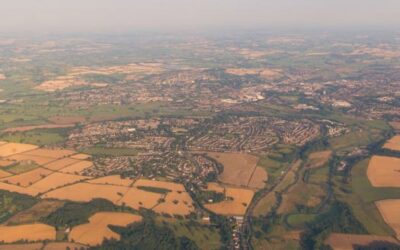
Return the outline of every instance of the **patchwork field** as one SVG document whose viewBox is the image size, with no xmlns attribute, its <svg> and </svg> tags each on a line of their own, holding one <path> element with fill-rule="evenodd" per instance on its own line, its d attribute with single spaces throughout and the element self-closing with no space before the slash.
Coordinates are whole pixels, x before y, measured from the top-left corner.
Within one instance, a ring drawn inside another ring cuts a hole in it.
<svg viewBox="0 0 400 250">
<path fill-rule="evenodd" d="M 267 178 L 267 174 L 265 170 L 261 168 L 257 168 L 258 157 L 247 154 L 239 153 L 226 153 L 208 152 L 207 155 L 213 158 L 224 166 L 224 171 L 219 177 L 220 181 L 226 184 L 248 187 L 263 187 Z M 253 178 L 253 172 L 257 172 L 257 176 Z"/>
<path fill-rule="evenodd" d="M 351 250 L 355 249 L 355 246 L 366 246 L 372 243 L 374 244 L 375 249 L 383 249 L 384 245 L 393 244 L 398 245 L 400 243 L 391 237 L 385 236 L 367 235 L 347 234 L 331 233 L 325 243 L 330 246 L 336 250 Z"/>
<path fill-rule="evenodd" d="M 101 244 L 104 239 L 120 239 L 120 235 L 109 229 L 109 225 L 124 227 L 135 222 L 141 221 L 142 217 L 140 216 L 126 213 L 108 212 L 101 212 L 95 214 L 89 218 L 89 223 L 81 225 L 74 227 L 69 235 L 69 240 L 87 245 L 96 245 Z"/>
<path fill-rule="evenodd" d="M 396 151 L 400 151 L 400 135 L 397 135 L 393 137 L 384 144 L 383 148 L 392 150 Z"/>
<path fill-rule="evenodd" d="M 400 158 L 391 157 L 383 156 L 373 156 L 369 162 L 367 173 L 368 178 L 374 187 L 400 187 Z"/>
<path fill-rule="evenodd" d="M 186 215 L 194 211 L 193 201 L 182 184 L 168 182 L 140 179 L 133 183 L 133 181 L 128 179 L 123 179 L 118 176 L 108 176 L 90 180 L 83 183 L 79 183 L 67 186 L 54 190 L 42 195 L 42 198 L 48 198 L 81 202 L 87 202 L 97 198 L 107 199 L 117 205 L 125 205 L 135 209 L 143 208 L 152 209 L 159 213 Z"/>
<path fill-rule="evenodd" d="M 254 195 L 254 191 L 247 189 L 235 188 L 219 186 L 215 184 L 207 186 L 207 190 L 213 191 L 220 192 L 222 187 L 224 189 L 223 191 L 227 199 L 221 202 L 210 204 L 203 205 L 208 209 L 215 213 L 223 215 L 244 215 Z"/>
<path fill-rule="evenodd" d="M 4 164 L 0 170 L 0 189 L 26 194 L 34 196 L 62 186 L 84 180 L 90 178 L 84 176 L 78 175 L 84 170 L 93 166 L 93 162 L 86 160 L 80 160 L 87 157 L 87 155 L 77 153 L 71 150 L 38 148 L 37 146 L 28 144 L 7 143 L 3 143 L 0 148 L 4 147 L 6 151 L 0 151 L 0 154 L 4 155 L 0 160 Z M 70 158 L 76 155 L 78 159 Z M 12 154 L 9 152 L 19 152 Z"/>
<path fill-rule="evenodd" d="M 397 200 L 384 200 L 376 202 L 376 205 L 379 211 L 387 224 L 394 230 L 396 234 L 398 239 L 400 239 L 400 199 L 395 199 Z"/>
<path fill-rule="evenodd" d="M 0 242 L 8 243 L 12 243 L 14 242 L 27 240 L 28 241 L 36 241 L 51 240 L 55 240 L 56 236 L 56 232 L 55 228 L 48 225 L 42 224 L 25 224 L 27 225 L 9 226 L 0 226 Z"/>
<path fill-rule="evenodd" d="M 0 250 L 59 250 L 70 249 L 74 250 L 79 249 L 87 249 L 87 246 L 81 244 L 69 242 L 50 242 L 46 243 L 30 243 L 22 244 L 24 243 L 18 244 L 14 244 L 0 245 Z"/>
</svg>

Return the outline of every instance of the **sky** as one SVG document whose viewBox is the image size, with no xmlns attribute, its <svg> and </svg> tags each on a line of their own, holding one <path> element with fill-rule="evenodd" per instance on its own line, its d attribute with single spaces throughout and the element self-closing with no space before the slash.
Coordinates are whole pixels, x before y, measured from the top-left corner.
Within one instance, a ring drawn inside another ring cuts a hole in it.
<svg viewBox="0 0 400 250">
<path fill-rule="evenodd" d="M 237 28 L 278 27 L 298 28 L 317 27 L 400 27 L 400 0 L 0 0 L 0 31 L 23 31 L 43 32 L 66 31 L 123 31 L 146 30 L 180 30 L 203 29 Z"/>
</svg>

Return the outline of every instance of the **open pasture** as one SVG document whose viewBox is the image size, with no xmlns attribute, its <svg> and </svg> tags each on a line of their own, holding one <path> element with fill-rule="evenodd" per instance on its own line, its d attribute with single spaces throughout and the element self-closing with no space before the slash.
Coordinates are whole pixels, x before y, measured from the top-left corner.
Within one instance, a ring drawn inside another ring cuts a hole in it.
<svg viewBox="0 0 400 250">
<path fill-rule="evenodd" d="M 130 224 L 141 221 L 142 217 L 138 215 L 130 214 L 126 213 L 108 212 L 100 212 L 95 214 L 89 218 L 89 223 L 80 225 L 74 227 L 69 235 L 69 240 L 91 246 L 101 244 L 104 239 L 113 239 L 120 240 L 120 235 L 111 230 L 108 226 L 111 225 L 125 227 Z"/>
<path fill-rule="evenodd" d="M 322 166 L 328 162 L 332 155 L 332 151 L 328 150 L 324 151 L 322 151 L 314 152 L 309 155 L 307 164 L 306 166 L 310 168 L 317 168 Z"/>
<path fill-rule="evenodd" d="M 391 157 L 383 156 L 373 156 L 369 162 L 367 173 L 368 178 L 371 183 L 373 187 L 400 187 L 400 158 Z"/>
</svg>

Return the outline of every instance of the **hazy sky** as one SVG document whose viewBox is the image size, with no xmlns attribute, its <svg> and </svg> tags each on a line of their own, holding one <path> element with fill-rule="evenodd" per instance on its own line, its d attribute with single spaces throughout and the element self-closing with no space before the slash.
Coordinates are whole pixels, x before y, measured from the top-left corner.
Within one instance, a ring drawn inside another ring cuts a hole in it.
<svg viewBox="0 0 400 250">
<path fill-rule="evenodd" d="M 246 28 L 257 26 L 284 26 L 293 28 L 314 26 L 383 26 L 400 27 L 400 0 L 0 0 L 0 31 L 53 31 L 57 30 L 76 31 L 108 31 L 177 29 L 235 27 Z"/>
</svg>

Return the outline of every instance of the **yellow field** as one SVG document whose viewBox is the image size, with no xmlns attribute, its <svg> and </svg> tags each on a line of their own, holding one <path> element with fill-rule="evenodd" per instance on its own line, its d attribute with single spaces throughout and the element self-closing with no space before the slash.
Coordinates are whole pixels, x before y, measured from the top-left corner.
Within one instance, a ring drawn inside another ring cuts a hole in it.
<svg viewBox="0 0 400 250">
<path fill-rule="evenodd" d="M 192 212 L 194 212 L 193 202 L 190 196 L 187 192 L 182 192 L 172 191 L 167 194 L 165 198 L 165 202 L 163 202 L 156 206 L 153 210 L 158 213 L 176 214 L 181 215 L 188 215 Z"/>
<path fill-rule="evenodd" d="M 317 168 L 322 166 L 328 162 L 332 155 L 332 151 L 328 150 L 326 151 L 320 151 L 311 153 L 308 158 L 307 167 L 313 168 Z"/>
<path fill-rule="evenodd" d="M 0 168 L 2 167 L 6 167 L 11 165 L 15 163 L 16 162 L 12 160 L 0 159 Z"/>
<path fill-rule="evenodd" d="M 177 191 L 185 191 L 185 189 L 183 185 L 181 184 L 170 182 L 158 181 L 143 179 L 139 179 L 132 185 L 135 187 L 144 186 L 162 188 Z"/>
<path fill-rule="evenodd" d="M 396 151 L 400 151 L 400 135 L 397 135 L 393 137 L 384 144 L 383 148 L 384 148 Z"/>
<path fill-rule="evenodd" d="M 130 188 L 120 186 L 102 185 L 93 184 L 87 183 L 79 183 L 60 188 L 49 192 L 41 196 L 41 198 L 52 198 L 62 200 L 68 200 L 82 202 L 87 202 L 92 200 L 96 198 L 101 198 L 109 200 L 114 203 L 117 203 L 128 190 Z"/>
<path fill-rule="evenodd" d="M 392 237 L 385 236 L 367 235 L 349 234 L 331 233 L 328 238 L 328 239 L 325 240 L 325 244 L 330 245 L 333 249 L 338 250 L 352 250 L 354 249 L 354 245 L 362 246 L 366 246 L 371 243 L 375 242 L 376 243 L 382 247 L 382 244 L 386 243 L 399 244 L 399 242 L 397 241 Z"/>
<path fill-rule="evenodd" d="M 142 217 L 138 215 L 128 214 L 129 213 L 106 212 L 101 212 L 96 214 L 89 218 L 89 223 L 81 225 L 74 227 L 69 235 L 69 240 L 87 245 L 95 246 L 103 242 L 104 238 L 108 239 L 112 239 L 120 240 L 120 235 L 114 232 L 108 228 L 108 225 L 111 225 L 124 227 L 135 222 L 141 221 Z"/>
<path fill-rule="evenodd" d="M 400 187 L 400 158 L 381 156 L 373 156 L 370 161 L 368 167 L 367 174 L 369 179 L 371 183 L 374 187 Z"/>
<path fill-rule="evenodd" d="M 92 156 L 85 154 L 76 154 L 69 157 L 71 158 L 81 160 L 86 160 L 90 158 Z"/>
<path fill-rule="evenodd" d="M 249 75 L 258 75 L 263 78 L 268 79 L 280 77 L 282 74 L 281 70 L 272 69 L 262 68 L 229 68 L 225 70 L 225 72 L 230 74 L 242 76 Z"/>
<path fill-rule="evenodd" d="M 266 171 L 262 168 L 260 167 L 256 167 L 254 173 L 253 173 L 248 185 L 249 188 L 261 189 L 265 186 L 265 182 L 268 180 L 268 176 Z"/>
<path fill-rule="evenodd" d="M 118 205 L 127 204 L 125 205 L 135 209 L 140 209 L 138 208 L 142 207 L 150 209 L 156 206 L 157 205 L 159 200 L 163 197 L 161 194 L 150 192 L 148 192 L 134 188 L 129 188 L 128 190 L 122 198 L 118 201 L 115 203 Z"/>
<path fill-rule="evenodd" d="M 0 179 L 10 176 L 11 174 L 7 172 L 0 169 Z"/>
<path fill-rule="evenodd" d="M 133 185 L 134 180 L 128 179 L 129 178 L 123 179 L 118 175 L 110 175 L 112 176 L 107 176 L 94 179 L 87 181 L 89 183 L 98 184 L 102 184 L 113 185 L 129 187 Z"/>
<path fill-rule="evenodd" d="M 216 203 L 203 205 L 208 209 L 215 213 L 223 215 L 244 215 L 255 193 L 251 190 L 238 188 L 225 187 L 225 194 L 228 199 L 224 201 Z M 212 189 L 215 191 L 215 186 L 211 186 Z"/>
<path fill-rule="evenodd" d="M 213 158 L 224 166 L 224 172 L 219 176 L 219 180 L 224 183 L 227 184 L 247 187 L 250 181 L 250 179 L 256 167 L 258 161 L 258 157 L 247 154 L 239 153 L 224 153 L 208 152 L 207 155 Z"/>
<path fill-rule="evenodd" d="M 4 179 L 1 179 L 0 181 L 20 186 L 25 187 L 29 186 L 38 181 L 51 174 L 53 172 L 51 171 L 40 167 L 33 170 L 17 175 L 12 176 Z"/>
<path fill-rule="evenodd" d="M 42 250 L 44 244 L 42 243 L 28 243 L 24 244 L 22 243 L 20 244 L 12 244 L 0 245 L 0 250 Z"/>
<path fill-rule="evenodd" d="M 397 200 L 384 200 L 376 202 L 376 205 L 382 216 L 387 224 L 394 230 L 397 235 L 397 238 L 400 239 L 400 199 L 395 199 Z"/>
<path fill-rule="evenodd" d="M 79 162 L 79 160 L 70 158 L 64 158 L 57 160 L 45 165 L 44 167 L 53 170 L 59 170 L 75 163 Z"/>
<path fill-rule="evenodd" d="M 75 154 L 76 152 L 70 150 L 60 149 L 48 149 L 40 148 L 26 153 L 27 155 L 31 155 L 45 157 L 56 159 L 62 158 Z"/>
<path fill-rule="evenodd" d="M 29 188 L 34 190 L 38 192 L 39 193 L 43 193 L 53 189 L 77 182 L 90 178 L 91 177 L 68 174 L 60 173 L 56 172 L 37 182 L 30 186 Z"/>
<path fill-rule="evenodd" d="M 56 232 L 55 228 L 48 225 L 42 224 L 26 224 L 28 225 L 8 226 L 0 226 L 0 241 L 7 243 L 11 243 L 23 240 L 32 241 L 55 240 L 56 236 Z"/>
<path fill-rule="evenodd" d="M 60 170 L 60 172 L 65 173 L 74 174 L 78 174 L 82 172 L 84 170 L 93 166 L 93 163 L 90 161 L 80 161 L 76 163 L 74 163 Z"/>
<path fill-rule="evenodd" d="M 7 143 L 0 146 L 0 157 L 5 157 L 20 153 L 32 150 L 38 148 L 38 146 L 28 144 L 14 143 Z"/>
<path fill-rule="evenodd" d="M 39 165 L 43 165 L 55 160 L 54 158 L 43 157 L 39 156 L 28 155 L 21 153 L 23 154 L 17 154 L 7 157 L 8 160 L 12 160 L 20 162 L 21 161 L 30 161 L 34 162 Z"/>
</svg>

